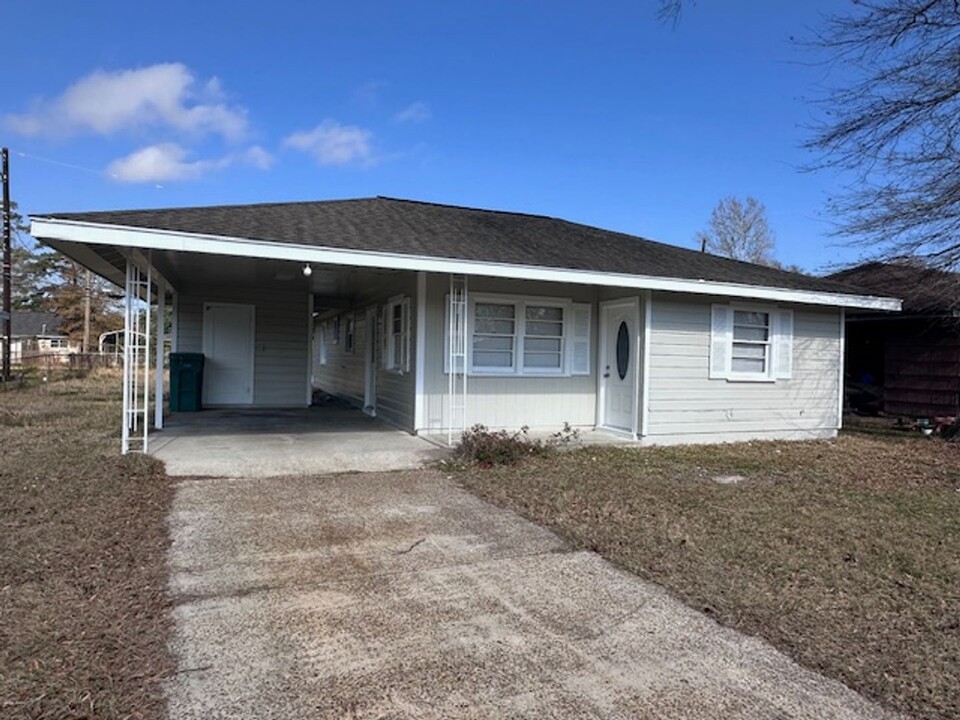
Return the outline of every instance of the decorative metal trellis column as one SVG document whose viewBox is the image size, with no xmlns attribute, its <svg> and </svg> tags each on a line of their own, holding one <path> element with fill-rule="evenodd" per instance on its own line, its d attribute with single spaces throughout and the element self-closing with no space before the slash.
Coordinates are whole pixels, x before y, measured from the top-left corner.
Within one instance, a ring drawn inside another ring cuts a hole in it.
<svg viewBox="0 0 960 720">
<path fill-rule="evenodd" d="M 448 319 L 449 355 L 447 365 L 449 369 L 448 378 L 447 417 L 448 445 L 453 445 L 455 432 L 458 436 L 466 430 L 467 406 L 467 351 L 468 329 L 468 288 L 466 275 L 451 275 L 450 280 Z"/>
<path fill-rule="evenodd" d="M 148 449 L 149 413 L 150 334 L 151 330 L 150 304 L 151 298 L 151 271 L 149 264 L 145 274 L 137 264 L 128 260 L 126 270 L 123 379 L 123 410 L 121 439 L 122 453 L 126 454 L 132 451 L 146 453 Z"/>
</svg>

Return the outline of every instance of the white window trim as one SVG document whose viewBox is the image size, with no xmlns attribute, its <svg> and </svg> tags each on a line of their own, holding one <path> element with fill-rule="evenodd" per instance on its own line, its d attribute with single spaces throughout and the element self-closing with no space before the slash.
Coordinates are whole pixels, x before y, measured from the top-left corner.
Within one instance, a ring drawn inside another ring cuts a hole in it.
<svg viewBox="0 0 960 720">
<path fill-rule="evenodd" d="M 571 362 L 568 356 L 568 347 L 572 330 L 572 299 L 563 298 L 487 293 L 479 293 L 468 296 L 468 326 L 469 330 L 467 354 L 468 375 L 478 377 L 571 377 Z M 473 357 L 476 316 L 475 307 L 478 302 L 511 305 L 515 307 L 514 346 L 514 361 L 512 367 L 475 367 Z M 528 306 L 557 307 L 563 309 L 563 331 L 560 353 L 561 364 L 559 368 L 526 368 L 523 363 L 526 322 L 526 308 Z"/>
<path fill-rule="evenodd" d="M 410 300 L 408 296 L 399 295 L 390 298 L 387 302 L 387 307 L 385 327 L 386 349 L 385 370 L 393 373 L 402 374 L 410 371 L 410 337 L 411 331 Z M 395 310 L 398 306 L 402 307 L 402 317 L 403 321 L 399 340 L 401 344 L 401 360 L 399 364 L 395 363 L 395 352 L 397 340 L 393 330 Z"/>
<path fill-rule="evenodd" d="M 778 377 L 776 368 L 778 340 L 777 336 L 780 331 L 780 326 L 777 314 L 786 311 L 792 314 L 792 310 L 773 305 L 733 302 L 735 303 L 715 303 L 711 308 L 718 305 L 727 308 L 730 314 L 730 335 L 726 343 L 726 371 L 720 375 L 711 371 L 711 378 L 724 380 L 728 382 L 763 383 L 773 383 L 790 379 L 789 377 Z M 768 334 L 765 372 L 761 373 L 738 372 L 733 370 L 733 350 L 734 342 L 750 342 L 748 341 L 735 341 L 733 335 L 735 311 L 766 313 L 768 317 Z M 711 311 L 710 365 L 713 364 L 714 343 Z M 791 322 L 790 352 L 793 352 L 793 331 Z"/>
</svg>

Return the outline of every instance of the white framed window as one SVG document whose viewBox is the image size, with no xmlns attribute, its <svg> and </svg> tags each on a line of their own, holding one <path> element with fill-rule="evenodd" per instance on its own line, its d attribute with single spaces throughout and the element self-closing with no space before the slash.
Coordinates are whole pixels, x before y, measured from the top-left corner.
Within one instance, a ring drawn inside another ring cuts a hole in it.
<svg viewBox="0 0 960 720">
<path fill-rule="evenodd" d="M 353 354 L 355 347 L 355 317 L 352 315 L 348 315 L 344 323 L 344 352 L 348 354 Z"/>
<path fill-rule="evenodd" d="M 769 312 L 733 309 L 733 318 L 731 361 L 731 374 L 752 374 L 766 376 L 770 374 L 771 336 L 771 316 Z"/>
<path fill-rule="evenodd" d="M 525 370 L 562 373 L 564 369 L 565 307 L 552 305 L 538 305 L 527 302 L 524 307 L 524 325 L 522 341 L 522 366 Z"/>
<path fill-rule="evenodd" d="M 517 367 L 517 305 L 512 303 L 485 301 L 477 301 L 473 303 L 471 344 L 472 368 L 473 372 L 514 373 Z"/>
<path fill-rule="evenodd" d="M 774 381 L 780 379 L 789 379 L 792 375 L 793 333 L 793 311 L 769 306 L 731 305 L 715 304 L 711 310 L 711 332 L 709 377 L 715 379 L 725 379 L 729 381 Z"/>
<path fill-rule="evenodd" d="M 385 369 L 397 372 L 408 372 L 410 368 L 410 302 L 408 297 L 396 296 L 388 301 L 385 320 L 386 330 L 385 336 L 386 346 L 383 360 Z"/>
<path fill-rule="evenodd" d="M 469 375 L 526 376 L 556 376 L 587 375 L 591 374 L 591 336 L 592 306 L 587 303 L 575 303 L 571 299 L 483 294 L 475 294 L 469 298 L 467 324 L 467 346 Z M 450 372 L 449 336 L 445 344 L 445 372 Z M 449 329 L 449 296 L 447 302 L 445 326 Z"/>
</svg>

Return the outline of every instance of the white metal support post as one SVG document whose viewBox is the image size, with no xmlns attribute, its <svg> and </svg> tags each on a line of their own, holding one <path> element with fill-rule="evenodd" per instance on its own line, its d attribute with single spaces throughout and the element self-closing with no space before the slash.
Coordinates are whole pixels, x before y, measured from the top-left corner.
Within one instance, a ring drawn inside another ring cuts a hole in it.
<svg viewBox="0 0 960 720">
<path fill-rule="evenodd" d="M 123 415 L 121 439 L 122 452 L 138 451 L 146 453 L 148 449 L 149 411 L 150 331 L 151 270 L 149 264 L 145 274 L 138 265 L 128 260 L 127 264 L 125 296 L 124 351 L 123 378 Z"/>
<path fill-rule="evenodd" d="M 132 293 L 133 283 L 132 277 L 134 269 L 134 265 L 127 260 L 126 267 L 124 303 L 124 330 L 122 378 L 122 411 L 121 434 L 121 452 L 126 455 L 129 451 L 130 414 L 131 394 L 131 372 L 132 366 L 130 349 L 132 345 L 133 331 L 131 318 L 132 314 L 132 305 L 134 301 Z"/>
<path fill-rule="evenodd" d="M 166 284 L 162 280 L 156 283 L 157 294 L 156 313 L 156 347 L 155 358 L 154 427 L 162 430 L 164 422 L 163 402 L 164 386 L 164 360 L 165 338 Z"/>
<path fill-rule="evenodd" d="M 467 413 L 467 369 L 468 311 L 468 297 L 467 276 L 450 274 L 450 281 L 448 319 L 449 354 L 448 363 L 448 402 L 447 415 L 448 445 L 453 445 L 454 434 L 457 429 L 460 435 L 466 431 Z"/>
</svg>

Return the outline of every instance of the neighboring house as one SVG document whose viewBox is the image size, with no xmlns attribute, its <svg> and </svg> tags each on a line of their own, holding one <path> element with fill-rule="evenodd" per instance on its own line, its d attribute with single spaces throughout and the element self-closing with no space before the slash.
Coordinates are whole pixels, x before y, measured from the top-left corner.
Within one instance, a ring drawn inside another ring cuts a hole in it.
<svg viewBox="0 0 960 720">
<path fill-rule="evenodd" d="M 873 262 L 834 274 L 832 278 L 880 295 L 897 295 L 903 298 L 903 313 L 894 315 L 847 313 L 847 356 L 846 369 L 851 391 L 851 404 L 856 409 L 884 412 L 889 415 L 922 418 L 945 416 L 960 416 L 960 275 L 903 264 L 886 264 Z"/>
<path fill-rule="evenodd" d="M 355 200 L 49 215 L 32 218 L 32 235 L 129 290 L 149 270 L 154 296 L 174 304 L 174 349 L 205 353 L 204 402 L 209 406 L 304 406 L 317 386 L 411 432 L 439 434 L 481 423 L 493 428 L 604 428 L 647 444 L 835 436 L 841 421 L 844 309 L 898 310 L 899 300 L 869 296 L 838 282 L 744 263 L 548 217 L 381 198 Z"/>
<path fill-rule="evenodd" d="M 49 312 L 23 311 L 12 311 L 11 316 L 11 363 L 18 364 L 41 360 L 62 363 L 69 362 L 69 356 L 80 351 L 80 344 L 70 340 L 68 336 L 60 331 L 61 320 L 54 314 Z"/>
</svg>

